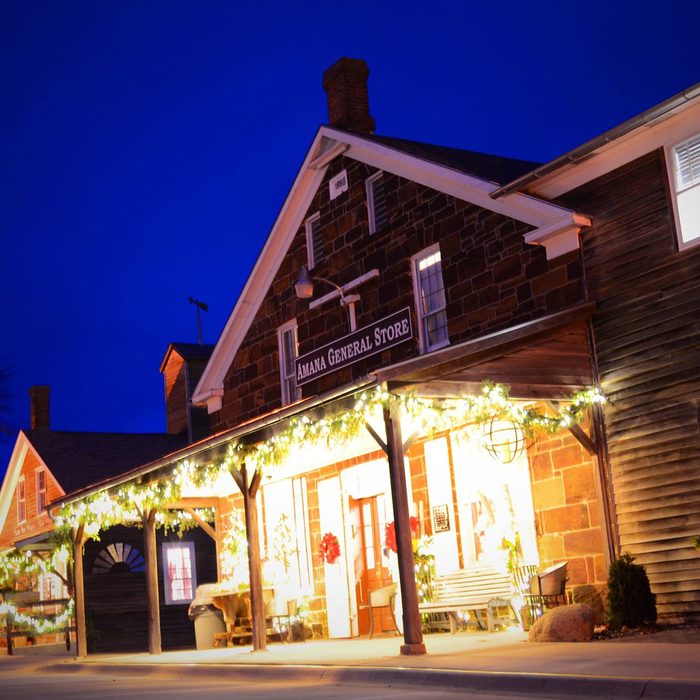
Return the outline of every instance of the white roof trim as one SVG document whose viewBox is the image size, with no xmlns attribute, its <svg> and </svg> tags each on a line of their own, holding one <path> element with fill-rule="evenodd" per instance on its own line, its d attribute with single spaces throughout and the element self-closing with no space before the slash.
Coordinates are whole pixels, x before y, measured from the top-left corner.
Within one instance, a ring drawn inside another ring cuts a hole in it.
<svg viewBox="0 0 700 700">
<path fill-rule="evenodd" d="M 61 495 L 65 495 L 62 485 L 57 482 L 50 469 L 41 456 L 36 450 L 24 432 L 20 430 L 18 434 L 3 482 L 0 488 L 0 533 L 4 527 L 8 512 L 14 501 L 15 490 L 28 453 L 33 453 L 39 462 L 38 468 L 44 468 L 51 478 L 57 485 Z"/>
<path fill-rule="evenodd" d="M 616 169 L 656 149 L 678 143 L 700 132 L 700 101 L 696 100 L 692 103 L 686 103 L 673 112 L 655 121 L 640 127 L 619 138 L 604 145 L 581 160 L 562 167 L 527 186 L 529 192 L 545 198 L 555 198 L 579 186 Z"/>
<path fill-rule="evenodd" d="M 356 135 L 321 126 L 316 136 L 250 275 L 222 332 L 193 396 L 193 403 L 206 404 L 210 413 L 220 409 L 224 378 L 301 223 L 330 162 L 341 153 L 372 166 L 405 178 L 483 208 L 534 226 L 536 230 L 529 233 L 527 242 L 548 247 L 548 259 L 568 251 L 575 239 L 563 234 L 566 229 L 590 225 L 590 221 L 570 210 L 527 194 L 512 193 L 495 200 L 488 196 L 499 188 L 496 184 L 414 156 Z"/>
</svg>

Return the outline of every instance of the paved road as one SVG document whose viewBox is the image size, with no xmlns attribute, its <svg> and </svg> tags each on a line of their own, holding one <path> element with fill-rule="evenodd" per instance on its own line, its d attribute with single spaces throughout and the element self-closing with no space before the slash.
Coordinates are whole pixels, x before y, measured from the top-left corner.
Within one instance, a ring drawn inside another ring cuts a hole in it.
<svg viewBox="0 0 700 700">
<path fill-rule="evenodd" d="M 150 675 L 146 677 L 121 674 L 96 675 L 91 673 L 47 674 L 27 667 L 10 669 L 6 667 L 0 671 L 0 698 L 7 700 L 14 698 L 25 700 L 111 700 L 126 698 L 134 700 L 232 700 L 259 700 L 271 698 L 278 700 L 291 700 L 299 698 L 306 700 L 380 700 L 407 699 L 454 700 L 459 697 L 474 700 L 513 700 L 513 695 L 475 694 L 452 690 L 437 690 L 424 687 L 409 688 L 374 685 L 324 683 L 316 681 L 312 683 L 258 681 L 253 688 L 249 683 L 233 682 L 229 680 L 218 682 L 208 679 L 198 679 L 194 681 L 181 681 Z"/>
</svg>

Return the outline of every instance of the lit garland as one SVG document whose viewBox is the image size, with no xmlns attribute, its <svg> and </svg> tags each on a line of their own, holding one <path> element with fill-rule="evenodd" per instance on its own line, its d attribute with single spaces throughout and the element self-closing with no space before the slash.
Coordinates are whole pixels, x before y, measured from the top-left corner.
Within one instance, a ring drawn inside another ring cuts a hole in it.
<svg viewBox="0 0 700 700">
<path fill-rule="evenodd" d="M 7 601 L 0 604 L 0 615 L 8 617 L 12 620 L 13 625 L 22 630 L 32 632 L 39 635 L 63 630 L 68 626 L 74 611 L 74 603 L 72 599 L 68 601 L 65 609 L 59 614 L 51 616 L 47 615 L 37 616 L 32 616 L 22 612 L 15 606 Z"/>
<path fill-rule="evenodd" d="M 158 523 L 178 529 L 193 526 L 194 521 L 188 513 L 180 511 L 166 515 L 167 505 L 180 499 L 183 492 L 190 488 L 211 487 L 221 477 L 246 465 L 250 473 L 257 471 L 263 473 L 268 468 L 283 463 L 292 448 L 310 444 L 324 444 L 330 447 L 342 446 L 362 432 L 369 421 L 384 407 L 393 405 L 419 423 L 425 435 L 473 424 L 481 424 L 495 418 L 509 420 L 519 425 L 528 436 L 540 431 L 552 433 L 568 428 L 582 420 L 588 406 L 605 403 L 605 398 L 597 388 L 589 388 L 570 397 L 566 408 L 557 416 L 550 416 L 534 408 L 521 406 L 511 400 L 505 387 L 486 383 L 480 393 L 456 399 L 439 400 L 422 398 L 410 394 L 394 395 L 380 387 L 358 394 L 352 409 L 313 421 L 306 415 L 291 419 L 286 427 L 268 439 L 254 445 L 245 445 L 232 440 L 221 463 L 198 464 L 190 459 L 177 464 L 168 478 L 146 484 L 127 484 L 112 494 L 105 491 L 87 497 L 79 502 L 64 506 L 57 519 L 57 528 L 69 528 L 83 523 L 86 536 L 97 537 L 100 530 L 118 523 L 140 522 L 143 511 L 153 509 L 159 511 Z"/>
<path fill-rule="evenodd" d="M 70 559 L 70 550 L 67 545 L 62 544 L 53 549 L 50 560 L 34 556 L 28 551 L 11 550 L 0 555 L 0 589 L 12 589 L 17 582 L 28 579 L 33 579 L 37 576 L 54 573 Z"/>
</svg>

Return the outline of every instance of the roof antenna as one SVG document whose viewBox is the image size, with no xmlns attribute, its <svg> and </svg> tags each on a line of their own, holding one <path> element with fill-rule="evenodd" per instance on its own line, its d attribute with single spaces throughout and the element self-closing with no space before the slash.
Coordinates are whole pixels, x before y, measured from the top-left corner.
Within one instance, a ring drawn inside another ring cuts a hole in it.
<svg viewBox="0 0 700 700">
<path fill-rule="evenodd" d="M 202 345 L 202 333 L 201 322 L 200 309 L 205 312 L 208 311 L 208 305 L 204 302 L 199 300 L 192 297 L 188 297 L 188 302 L 195 305 L 197 314 L 198 340 L 199 345 Z"/>
</svg>

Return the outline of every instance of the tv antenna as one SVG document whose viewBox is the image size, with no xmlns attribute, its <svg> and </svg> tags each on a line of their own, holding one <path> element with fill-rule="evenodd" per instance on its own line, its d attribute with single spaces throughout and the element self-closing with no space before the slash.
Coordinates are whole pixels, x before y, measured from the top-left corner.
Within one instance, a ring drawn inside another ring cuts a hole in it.
<svg viewBox="0 0 700 700">
<path fill-rule="evenodd" d="M 197 317 L 198 337 L 198 341 L 199 345 L 202 345 L 202 337 L 201 318 L 200 311 L 208 311 L 208 305 L 204 302 L 189 296 L 188 302 L 195 305 L 196 309 Z"/>
</svg>

